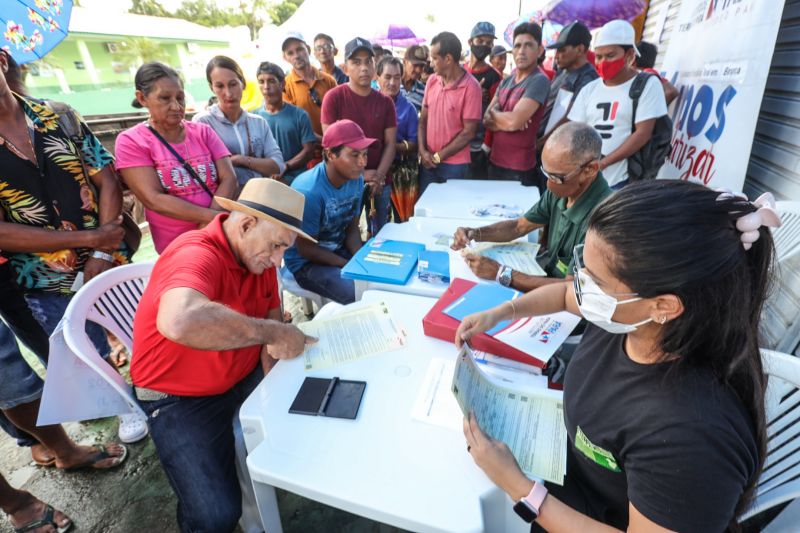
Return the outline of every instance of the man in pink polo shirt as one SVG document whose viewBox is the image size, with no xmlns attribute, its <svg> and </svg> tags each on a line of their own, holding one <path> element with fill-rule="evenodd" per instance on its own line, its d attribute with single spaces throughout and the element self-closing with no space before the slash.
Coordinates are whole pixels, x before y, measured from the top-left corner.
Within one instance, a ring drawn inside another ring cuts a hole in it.
<svg viewBox="0 0 800 533">
<path fill-rule="evenodd" d="M 418 132 L 419 150 L 422 166 L 420 173 L 420 194 L 431 182 L 443 183 L 449 179 L 465 179 L 470 160 L 469 143 L 475 136 L 482 112 L 481 104 L 482 94 L 479 83 L 460 66 L 461 44 L 457 36 L 450 32 L 442 32 L 434 37 L 431 43 L 431 62 L 435 72 L 428 80 L 419 121 Z"/>
</svg>

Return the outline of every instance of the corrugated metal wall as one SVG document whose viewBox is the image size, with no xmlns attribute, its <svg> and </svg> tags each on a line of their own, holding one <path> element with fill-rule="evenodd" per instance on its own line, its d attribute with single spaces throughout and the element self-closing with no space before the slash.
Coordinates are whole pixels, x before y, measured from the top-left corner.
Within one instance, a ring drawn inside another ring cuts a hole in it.
<svg viewBox="0 0 800 533">
<path fill-rule="evenodd" d="M 800 201 L 800 0 L 786 0 L 769 75 L 759 115 L 744 191 L 749 195 L 771 190 L 779 199 Z"/>
<path fill-rule="evenodd" d="M 650 3 L 642 37 L 642 40 L 658 45 L 659 53 L 657 57 L 655 68 L 659 70 L 666 54 L 670 39 L 681 5 L 681 0 L 652 0 Z"/>
</svg>

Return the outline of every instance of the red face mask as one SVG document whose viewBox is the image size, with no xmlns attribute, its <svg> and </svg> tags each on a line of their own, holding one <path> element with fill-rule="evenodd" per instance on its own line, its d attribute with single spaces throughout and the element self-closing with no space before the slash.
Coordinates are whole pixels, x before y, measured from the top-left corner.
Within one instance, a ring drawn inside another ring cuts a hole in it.
<svg viewBox="0 0 800 533">
<path fill-rule="evenodd" d="M 597 65 L 597 69 L 598 73 L 603 80 L 606 81 L 610 80 L 617 76 L 625 66 L 626 62 L 626 58 L 624 55 L 616 60 L 599 62 Z"/>
</svg>

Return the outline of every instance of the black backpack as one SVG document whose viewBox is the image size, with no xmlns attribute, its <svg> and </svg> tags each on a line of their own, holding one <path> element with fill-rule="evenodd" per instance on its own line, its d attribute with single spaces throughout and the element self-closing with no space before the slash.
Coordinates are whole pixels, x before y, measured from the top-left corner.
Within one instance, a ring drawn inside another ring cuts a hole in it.
<svg viewBox="0 0 800 533">
<path fill-rule="evenodd" d="M 673 127 L 673 122 L 668 113 L 656 119 L 651 139 L 641 148 L 627 159 L 628 165 L 628 181 L 630 182 L 654 179 L 670 153 Z M 632 100 L 633 111 L 632 116 L 632 132 L 635 132 L 636 114 L 639 99 L 649 79 L 654 74 L 644 73 L 638 73 L 629 91 L 629 96 Z"/>
</svg>

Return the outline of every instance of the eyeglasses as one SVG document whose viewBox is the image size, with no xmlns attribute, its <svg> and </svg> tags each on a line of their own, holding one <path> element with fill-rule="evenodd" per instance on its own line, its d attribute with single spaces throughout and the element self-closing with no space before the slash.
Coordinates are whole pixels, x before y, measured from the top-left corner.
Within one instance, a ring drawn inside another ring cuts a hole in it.
<svg viewBox="0 0 800 533">
<path fill-rule="evenodd" d="M 557 184 L 563 184 L 572 176 L 576 174 L 583 169 L 592 162 L 597 160 L 593 158 L 566 174 L 556 174 L 546 171 L 543 167 L 541 168 L 542 172 L 548 180 L 552 181 Z"/>
<path fill-rule="evenodd" d="M 328 51 L 332 51 L 335 47 L 331 44 L 325 44 L 323 45 L 315 46 L 315 50 L 318 52 Z"/>
<path fill-rule="evenodd" d="M 580 271 L 584 269 L 583 258 L 582 260 L 584 244 L 580 244 L 575 246 L 573 250 L 573 283 L 576 300 L 579 306 L 583 304 L 584 286 L 583 288 L 582 276 L 587 276 L 587 274 Z M 638 296 L 638 293 L 608 293 L 602 292 L 603 295 L 612 296 Z M 637 300 L 638 299 L 632 299 L 630 300 L 617 301 L 618 305 Z M 588 294 L 596 294 L 594 293 L 585 293 Z"/>
<path fill-rule="evenodd" d="M 319 107 L 321 107 L 321 105 L 322 101 L 315 88 L 312 87 L 309 91 L 309 94 L 311 99 L 313 103 Z"/>
</svg>

